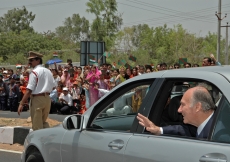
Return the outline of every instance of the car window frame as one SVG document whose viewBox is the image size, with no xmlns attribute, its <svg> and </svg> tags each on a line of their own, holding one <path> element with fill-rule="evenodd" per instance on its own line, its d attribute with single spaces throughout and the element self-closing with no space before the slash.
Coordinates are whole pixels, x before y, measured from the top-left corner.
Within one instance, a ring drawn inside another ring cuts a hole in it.
<svg viewBox="0 0 230 162">
<path fill-rule="evenodd" d="M 221 112 L 221 109 L 224 103 L 224 100 L 227 100 L 229 103 L 230 105 L 230 102 L 224 94 L 222 94 L 222 99 L 221 97 L 220 103 L 219 103 L 215 113 L 214 113 L 215 115 L 213 119 L 213 122 L 211 126 L 211 131 L 208 138 L 210 142 L 218 143 L 229 144 L 230 144 L 230 142 L 223 142 L 215 140 L 212 139 L 214 135 L 216 127 L 218 120 L 218 118 Z"/>
<path fill-rule="evenodd" d="M 149 92 L 151 92 L 152 87 L 153 88 L 157 81 L 155 78 L 150 78 L 143 80 L 138 80 L 133 82 L 129 82 L 121 87 L 113 91 L 109 94 L 102 100 L 105 102 L 100 102 L 96 105 L 95 106 L 91 114 L 85 130 L 94 131 L 104 131 L 109 132 L 107 131 L 118 132 L 122 132 L 124 131 L 115 130 L 99 129 L 95 129 L 90 127 L 92 123 L 100 112 L 102 111 L 109 105 L 122 95 L 126 93 L 132 89 L 139 86 L 143 85 L 147 85 L 147 84 L 151 85 Z M 143 105 L 145 104 L 147 99 L 150 97 L 150 94 L 151 93 L 147 93 L 146 97 L 143 99 L 142 104 L 139 110 L 139 111 L 142 110 Z M 134 124 L 136 121 L 136 116 L 130 130 L 131 133 L 137 129 L 135 127 L 139 124 Z"/>
</svg>

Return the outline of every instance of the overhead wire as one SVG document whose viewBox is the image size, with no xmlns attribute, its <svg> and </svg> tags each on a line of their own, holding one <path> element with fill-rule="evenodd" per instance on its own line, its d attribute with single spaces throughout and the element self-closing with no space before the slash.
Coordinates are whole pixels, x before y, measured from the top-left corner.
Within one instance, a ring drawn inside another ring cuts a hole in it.
<svg viewBox="0 0 230 162">
<path fill-rule="evenodd" d="M 140 9 L 147 11 L 158 13 L 166 15 L 169 15 L 167 16 L 156 18 L 150 19 L 138 21 L 126 23 L 124 23 L 126 26 L 130 26 L 134 23 L 142 22 L 151 21 L 151 22 L 155 20 L 166 21 L 161 19 L 165 18 L 169 18 L 168 19 L 172 17 L 178 18 L 178 17 L 182 18 L 186 18 L 188 20 L 192 20 L 205 22 L 212 23 L 217 23 L 211 20 L 208 21 L 207 18 L 205 19 L 207 20 L 200 20 L 200 18 L 205 17 L 206 17 L 213 15 L 214 17 L 214 14 L 207 15 L 201 16 L 195 15 L 199 12 L 204 12 L 204 10 L 209 10 L 213 8 L 217 8 L 216 7 L 212 7 L 200 10 L 188 12 L 184 12 L 187 14 L 191 15 L 191 13 L 195 12 L 197 13 L 192 15 L 194 15 L 193 17 L 191 16 L 187 17 L 183 15 L 184 16 L 180 16 L 173 14 L 175 15 L 160 12 L 146 9 L 146 8 L 137 7 L 132 5 L 126 4 L 121 2 L 117 2 L 119 3 L 123 5 L 124 5 Z M 180 11 L 174 10 L 163 7 L 158 6 L 150 4 L 149 3 L 144 3 L 144 7 L 147 4 L 148 7 L 151 7 L 151 5 L 158 9 L 159 8 L 166 10 L 169 12 L 173 11 L 175 13 L 176 11 L 179 15 L 179 11 L 180 13 L 181 15 L 181 12 Z M 139 3 L 140 5 L 140 2 L 136 1 L 127 0 L 135 3 Z M 226 4 L 225 7 L 226 7 L 230 6 L 230 4 Z M 132 24 L 130 25 L 126 25 L 127 24 Z M 143 5 L 142 3 L 141 5 Z M 223 12 L 225 12 L 224 10 Z M 172 22 L 171 20 L 170 22 Z M 195 16 L 197 17 L 194 17 Z"/>
<path fill-rule="evenodd" d="M 213 8 L 217 8 L 216 7 L 212 7 L 205 9 L 193 11 L 187 12 L 183 12 L 176 10 L 171 9 L 159 6 L 151 4 L 152 3 L 148 3 L 136 0 L 137 1 L 130 0 L 126 0 L 132 3 L 135 3 L 149 7 L 158 9 L 163 10 L 167 12 L 171 12 L 169 13 L 173 12 L 178 14 L 176 14 L 171 16 L 167 16 L 161 17 L 165 19 L 177 16 L 179 14 L 183 14 L 183 16 L 189 15 L 187 16 L 191 17 L 193 15 L 197 15 L 199 13 L 206 12 L 211 9 L 212 10 Z M 230 4 L 224 4 L 224 7 L 221 8 L 223 8 L 230 7 Z"/>
<path fill-rule="evenodd" d="M 0 8 L 0 10 L 7 10 L 15 8 L 18 8 L 23 6 L 30 7 L 37 7 L 41 6 L 54 5 L 62 3 L 66 3 L 79 1 L 81 0 L 58 0 L 56 1 L 45 2 L 41 3 L 31 4 L 19 6 L 9 7 L 4 7 Z"/>
<path fill-rule="evenodd" d="M 163 13 L 161 12 L 150 10 L 143 8 L 130 5 L 122 3 L 123 2 L 118 2 L 121 4 L 125 5 L 136 8 L 141 9 L 146 11 L 155 12 L 153 13 L 158 13 L 171 16 L 173 15 Z M 202 21 L 203 22 L 206 20 L 196 20 L 198 21 Z M 180 16 L 176 16 L 179 17 L 184 18 L 186 17 Z M 213 22 L 208 22 L 210 23 L 215 23 Z M 192 19 L 194 18 L 189 18 Z M 206 21 L 207 22 L 209 21 Z"/>
</svg>

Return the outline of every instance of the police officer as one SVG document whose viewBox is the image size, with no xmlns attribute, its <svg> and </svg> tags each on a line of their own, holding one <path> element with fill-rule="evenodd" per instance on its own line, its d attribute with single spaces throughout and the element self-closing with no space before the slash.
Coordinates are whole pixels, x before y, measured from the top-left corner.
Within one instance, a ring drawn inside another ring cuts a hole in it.
<svg viewBox="0 0 230 162">
<path fill-rule="evenodd" d="M 51 71 L 43 67 L 42 66 L 42 57 L 43 55 L 36 52 L 31 51 L 30 50 L 28 59 L 30 67 L 34 68 L 33 69 L 30 74 L 26 92 L 23 97 L 18 108 L 18 115 L 19 113 L 19 116 L 23 109 L 23 105 L 24 105 L 30 96 L 30 112 L 32 124 L 32 130 L 36 130 L 49 127 L 49 125 L 46 121 L 50 110 L 51 102 L 49 95 L 55 85 L 55 84 Z"/>
</svg>

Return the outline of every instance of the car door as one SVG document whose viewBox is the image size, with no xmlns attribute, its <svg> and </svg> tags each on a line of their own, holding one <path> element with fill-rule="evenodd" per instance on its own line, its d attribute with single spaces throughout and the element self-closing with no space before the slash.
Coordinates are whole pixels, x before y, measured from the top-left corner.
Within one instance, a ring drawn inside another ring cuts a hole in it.
<svg viewBox="0 0 230 162">
<path fill-rule="evenodd" d="M 119 162 L 123 161 L 124 156 L 124 152 L 129 139 L 133 134 L 133 130 L 136 130 L 137 125 L 134 121 L 137 112 L 133 112 L 143 107 L 146 103 L 146 101 L 149 95 L 148 94 L 152 87 L 153 79 L 150 80 L 127 84 L 121 87 L 116 91 L 112 93 L 94 107 L 95 111 L 93 111 L 90 117 L 89 122 L 86 129 L 82 131 L 78 140 L 78 145 L 77 152 L 78 156 L 76 161 L 86 162 L 97 161 L 102 161 Z M 125 96 L 126 104 L 125 106 L 119 103 Z M 137 107 L 134 110 L 134 95 L 139 102 L 135 102 Z M 117 110 L 117 106 L 121 106 L 120 108 L 124 110 L 119 114 Z M 116 108 L 116 113 L 112 114 L 110 113 Z M 133 110 L 127 113 L 127 108 L 128 109 Z"/>
<path fill-rule="evenodd" d="M 218 122 L 218 111 L 221 114 L 226 114 L 226 111 L 230 113 L 230 109 L 223 111 L 221 111 L 224 104 L 220 104 L 225 101 L 222 100 L 218 105 L 218 107 L 214 115 L 214 119 L 213 125 L 211 131 L 212 135 L 206 140 L 203 140 L 190 137 L 186 137 L 169 135 L 161 135 L 159 136 L 151 134 L 143 130 L 143 127 L 139 126 L 137 132 L 129 139 L 125 152 L 124 162 L 129 162 L 156 162 L 160 161 L 165 162 L 190 162 L 199 161 L 204 162 L 223 161 L 228 161 L 230 158 L 229 149 L 230 135 L 227 129 L 221 133 L 216 137 L 219 131 L 215 131 L 218 127 L 222 121 Z M 229 89 L 229 82 L 224 78 L 218 74 L 209 78 L 208 75 L 203 77 L 198 73 L 199 77 L 198 78 L 205 82 L 211 82 L 217 86 L 222 93 L 222 95 L 226 94 L 225 102 L 229 103 Z M 165 88 L 163 88 L 159 91 L 160 93 L 154 104 L 149 108 L 153 110 L 154 114 L 148 112 L 144 114 L 149 114 L 149 118 L 153 118 L 150 116 L 152 115 L 154 119 L 153 121 L 159 124 L 158 120 L 162 113 L 157 108 L 159 103 L 163 102 L 163 97 L 166 102 L 167 98 L 163 93 L 168 91 L 170 85 L 167 83 L 161 85 Z M 230 123 L 230 116 L 220 118 L 226 123 Z M 184 79 L 180 78 L 182 83 L 191 81 Z M 191 82 L 193 82 L 197 74 L 192 75 L 192 79 Z M 224 124 L 224 128 L 228 128 L 226 127 L 230 124 Z M 166 82 L 163 78 L 161 82 Z M 176 74 L 172 77 L 175 78 Z"/>
<path fill-rule="evenodd" d="M 213 135 L 212 133 L 211 139 L 207 140 L 199 140 L 192 138 L 181 138 L 170 136 L 172 137 L 164 136 L 157 136 L 149 134 L 134 134 L 129 141 L 126 149 L 125 156 L 125 162 L 140 162 L 138 161 L 147 162 L 161 161 L 164 162 L 192 162 L 196 161 L 205 162 L 224 162 L 229 161 L 230 157 L 229 151 L 230 143 L 230 104 L 225 97 L 220 104 L 218 108 L 220 111 L 214 126 Z"/>
</svg>

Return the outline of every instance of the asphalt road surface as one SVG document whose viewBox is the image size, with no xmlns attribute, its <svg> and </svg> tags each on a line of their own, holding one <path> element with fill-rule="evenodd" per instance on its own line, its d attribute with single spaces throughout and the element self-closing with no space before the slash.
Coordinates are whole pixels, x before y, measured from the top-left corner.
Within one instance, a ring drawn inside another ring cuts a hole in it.
<svg viewBox="0 0 230 162">
<path fill-rule="evenodd" d="M 5 111 L 1 111 L 0 109 L 0 117 L 9 118 L 19 118 L 26 119 L 30 116 L 29 111 L 25 112 L 21 112 L 20 116 L 16 113 L 18 112 Z M 69 116 L 67 115 L 63 115 L 53 114 L 49 114 L 49 118 L 52 119 L 56 120 L 60 122 L 62 122 L 66 116 Z"/>
<path fill-rule="evenodd" d="M 21 160 L 21 154 L 19 153 L 14 153 L 10 152 L 0 151 L 0 162 L 20 162 Z"/>
</svg>

